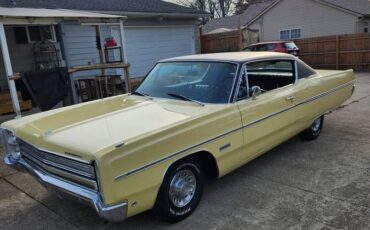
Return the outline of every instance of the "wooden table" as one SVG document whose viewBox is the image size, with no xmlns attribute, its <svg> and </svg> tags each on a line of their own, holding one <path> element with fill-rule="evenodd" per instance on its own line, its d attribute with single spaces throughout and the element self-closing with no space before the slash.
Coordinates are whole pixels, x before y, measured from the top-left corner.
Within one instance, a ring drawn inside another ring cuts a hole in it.
<svg viewBox="0 0 370 230">
<path fill-rule="evenodd" d="M 96 77 L 83 77 L 85 78 L 76 79 L 75 81 L 77 82 L 78 86 L 79 93 L 81 98 L 81 101 L 84 102 L 102 98 L 100 86 L 99 81 Z M 85 101 L 85 97 L 86 95 L 86 99 Z"/>
</svg>

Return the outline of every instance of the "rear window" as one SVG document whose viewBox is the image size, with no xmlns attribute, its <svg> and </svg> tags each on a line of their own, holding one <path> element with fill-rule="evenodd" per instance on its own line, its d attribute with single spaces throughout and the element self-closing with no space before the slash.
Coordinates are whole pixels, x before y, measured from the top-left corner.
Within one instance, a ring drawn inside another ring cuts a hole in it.
<svg viewBox="0 0 370 230">
<path fill-rule="evenodd" d="M 301 61 L 297 61 L 298 67 L 298 79 L 301 79 L 309 77 L 317 73 L 310 67 L 306 64 Z"/>
<path fill-rule="evenodd" d="M 298 48 L 295 44 L 294 42 L 286 42 L 285 44 L 284 42 L 285 48 L 290 49 L 298 49 Z"/>
</svg>

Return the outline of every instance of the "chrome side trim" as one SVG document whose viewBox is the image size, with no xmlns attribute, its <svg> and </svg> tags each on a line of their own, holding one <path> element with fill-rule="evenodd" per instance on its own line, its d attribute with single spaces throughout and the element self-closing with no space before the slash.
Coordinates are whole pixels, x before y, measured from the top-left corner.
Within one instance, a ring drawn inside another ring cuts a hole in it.
<svg viewBox="0 0 370 230">
<path fill-rule="evenodd" d="M 237 67 L 236 72 L 234 76 L 234 79 L 232 87 L 230 93 L 228 101 L 228 103 L 232 103 L 231 99 L 234 91 L 235 95 L 237 92 L 235 89 L 235 85 L 237 81 L 239 74 L 241 70 L 240 69 L 240 64 L 237 64 Z"/>
<path fill-rule="evenodd" d="M 233 99 L 233 103 L 235 103 L 237 101 L 238 93 L 242 80 L 244 74 L 246 77 L 247 89 L 248 93 L 247 91 L 247 95 L 249 98 L 249 90 L 250 88 L 248 74 L 247 64 L 243 64 L 241 68 L 240 75 L 239 73 L 238 79 L 238 83 L 235 90 L 235 94 Z"/>
<path fill-rule="evenodd" d="M 288 107 L 284 109 L 274 113 L 261 118 L 249 123 L 245 125 L 243 125 L 243 129 L 254 125 L 260 122 L 270 118 L 277 115 L 288 111 L 294 108 L 295 108 L 294 104 L 293 106 Z"/>
<path fill-rule="evenodd" d="M 290 110 L 294 108 L 313 101 L 325 96 L 329 95 L 333 93 L 354 83 L 354 79 L 353 81 L 346 83 L 326 92 L 320 94 L 312 97 L 301 102 L 295 105 L 293 105 L 284 109 L 256 120 L 240 127 L 229 131 L 223 134 L 222 134 L 210 139 L 189 147 L 185 149 L 179 151 L 175 153 L 148 164 L 127 172 L 119 175 L 114 178 L 114 180 L 120 180 L 144 170 L 153 166 L 160 163 L 173 158 L 191 149 L 195 148 L 212 141 L 216 140 L 232 133 L 254 125 L 262 121 L 272 117 Z"/>
<path fill-rule="evenodd" d="M 295 107 L 297 107 L 304 104 L 314 101 L 320 98 L 331 94 L 341 89 L 349 86 L 354 84 L 355 82 L 355 80 L 349 82 L 336 87 L 330 90 L 325 92 L 312 97 L 301 102 L 295 105 Z"/>
<path fill-rule="evenodd" d="M 193 148 L 195 148 L 212 141 L 216 140 L 225 136 L 232 133 L 242 129 L 242 127 L 240 127 L 229 131 L 225 133 L 215 137 L 208 140 L 189 147 L 185 149 L 179 151 L 166 157 L 162 158 L 151 163 L 138 168 L 119 175 L 115 177 L 115 180 L 120 180 L 124 178 L 137 173 L 143 170 L 151 167 L 164 161 L 166 161 L 177 156 L 178 155 L 183 153 Z"/>
<path fill-rule="evenodd" d="M 228 143 L 228 144 L 221 146 L 219 149 L 220 152 L 223 152 L 227 149 L 231 147 L 231 143 Z"/>
<path fill-rule="evenodd" d="M 297 83 L 299 79 L 299 77 L 298 74 L 299 76 L 298 71 L 298 65 L 297 60 L 294 60 L 294 64 L 295 78 L 295 83 Z"/>
</svg>

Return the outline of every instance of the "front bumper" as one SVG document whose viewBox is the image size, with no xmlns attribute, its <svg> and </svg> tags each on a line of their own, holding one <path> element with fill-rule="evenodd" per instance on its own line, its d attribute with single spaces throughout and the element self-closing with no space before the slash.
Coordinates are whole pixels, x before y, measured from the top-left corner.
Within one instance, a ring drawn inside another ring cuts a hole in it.
<svg viewBox="0 0 370 230">
<path fill-rule="evenodd" d="M 14 168 L 19 168 L 19 166 L 27 171 L 35 177 L 42 184 L 46 187 L 51 189 L 63 195 L 67 195 L 76 199 L 80 201 L 86 202 L 95 209 L 100 217 L 111 222 L 118 222 L 122 221 L 126 218 L 127 214 L 127 202 L 124 202 L 117 205 L 109 206 L 104 205 L 104 204 L 99 193 L 93 190 L 80 186 L 76 183 L 70 182 L 46 172 L 42 169 L 36 165 L 28 161 L 26 161 L 22 158 L 15 160 L 10 157 L 5 157 L 4 162 L 8 165 Z"/>
</svg>

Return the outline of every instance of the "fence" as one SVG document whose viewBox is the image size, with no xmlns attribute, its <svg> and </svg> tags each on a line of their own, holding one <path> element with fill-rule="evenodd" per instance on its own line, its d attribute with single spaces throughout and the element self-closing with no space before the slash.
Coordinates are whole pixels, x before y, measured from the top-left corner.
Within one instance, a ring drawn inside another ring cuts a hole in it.
<svg viewBox="0 0 370 230">
<path fill-rule="evenodd" d="M 236 30 L 234 31 L 212 34 L 201 35 L 201 53 L 214 53 L 221 52 L 240 51 L 242 48 L 242 37 L 241 32 L 240 30 Z"/>
<path fill-rule="evenodd" d="M 357 34 L 353 34 L 330 36 L 310 38 L 294 40 L 300 50 L 301 59 L 311 66 L 318 69 L 347 69 L 351 68 L 357 71 L 370 71 L 370 33 L 361 33 Z M 241 51 L 243 44 L 243 40 L 241 30 L 214 34 L 201 35 L 201 41 L 202 53 L 209 53 L 235 51 Z"/>
<path fill-rule="evenodd" d="M 300 49 L 300 55 L 301 59 L 314 68 L 321 69 L 349 69 L 351 68 L 357 71 L 370 71 L 370 34 L 366 33 L 362 33 L 358 34 L 352 34 L 320 37 L 294 40 L 296 44 Z"/>
</svg>

